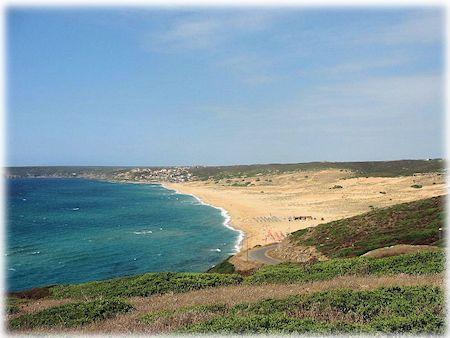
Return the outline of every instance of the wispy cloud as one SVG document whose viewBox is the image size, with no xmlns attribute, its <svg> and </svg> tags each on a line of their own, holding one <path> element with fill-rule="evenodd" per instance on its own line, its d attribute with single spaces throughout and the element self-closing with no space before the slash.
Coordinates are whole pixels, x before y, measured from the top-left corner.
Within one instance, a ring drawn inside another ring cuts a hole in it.
<svg viewBox="0 0 450 338">
<path fill-rule="evenodd" d="M 417 125 L 418 121 L 425 124 L 428 119 L 427 115 L 430 110 L 438 115 L 442 113 L 442 77 L 434 74 L 423 74 L 411 76 L 394 76 L 374 78 L 367 78 L 359 82 L 336 83 L 325 86 L 318 86 L 307 89 L 289 102 L 257 107 L 243 106 L 221 106 L 205 107 L 204 111 L 224 121 L 233 121 L 233 123 L 250 123 L 257 128 L 273 130 L 279 128 L 286 129 L 306 130 L 313 126 L 318 127 L 332 126 L 347 129 L 379 122 L 379 126 L 389 126 L 392 121 L 401 121 L 405 125 L 401 128 L 407 128 L 410 123 Z"/>
<path fill-rule="evenodd" d="M 174 21 L 168 28 L 151 35 L 145 42 L 146 46 L 156 49 L 166 51 L 191 50 L 196 50 L 216 47 L 221 44 L 242 36 L 265 29 L 268 27 L 274 16 L 267 12 L 241 12 L 236 13 L 231 13 L 203 15 L 196 15 L 178 20 Z"/>
<path fill-rule="evenodd" d="M 388 56 L 376 57 L 372 57 L 365 59 L 360 58 L 349 61 L 337 63 L 332 66 L 326 66 L 320 69 L 319 73 L 323 74 L 332 75 L 352 75 L 365 73 L 376 70 L 387 69 L 400 66 L 407 65 L 414 61 L 417 58 L 413 55 L 408 55 L 405 54 L 401 55 Z"/>
<path fill-rule="evenodd" d="M 421 11 L 421 13 L 408 16 L 404 20 L 389 26 L 382 29 L 375 35 L 366 37 L 370 42 L 371 40 L 390 45 L 409 44 L 427 44 L 442 41 L 442 36 L 444 29 L 444 20 L 442 11 Z"/>
<path fill-rule="evenodd" d="M 245 84 L 252 85 L 260 85 L 267 84 L 279 79 L 280 75 L 273 71 L 274 66 L 272 58 L 262 56 L 245 54 L 240 54 L 238 55 L 234 55 L 230 57 L 219 60 L 215 65 L 219 69 L 229 72 L 239 80 Z"/>
</svg>

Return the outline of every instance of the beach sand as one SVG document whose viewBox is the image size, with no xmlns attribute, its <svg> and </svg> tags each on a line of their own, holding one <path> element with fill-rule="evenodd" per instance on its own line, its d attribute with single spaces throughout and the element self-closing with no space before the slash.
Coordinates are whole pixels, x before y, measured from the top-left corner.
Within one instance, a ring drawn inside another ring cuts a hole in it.
<svg viewBox="0 0 450 338">
<path fill-rule="evenodd" d="M 445 178 L 444 174 L 417 174 L 413 176 L 395 177 L 355 177 L 350 171 L 331 169 L 318 171 L 308 171 L 277 175 L 263 175 L 244 179 L 253 184 L 246 187 L 230 186 L 234 183 L 243 183 L 243 179 L 197 181 L 184 183 L 165 183 L 166 186 L 182 193 L 197 195 L 203 202 L 226 209 L 231 217 L 231 226 L 245 232 L 245 238 L 242 244 L 242 251 L 255 246 L 279 242 L 289 233 L 304 228 L 356 215 L 370 211 L 373 207 L 377 208 L 446 194 Z M 311 216 L 313 219 L 288 221 L 292 216 Z M 422 185 L 420 189 L 411 187 L 415 184 Z"/>
</svg>

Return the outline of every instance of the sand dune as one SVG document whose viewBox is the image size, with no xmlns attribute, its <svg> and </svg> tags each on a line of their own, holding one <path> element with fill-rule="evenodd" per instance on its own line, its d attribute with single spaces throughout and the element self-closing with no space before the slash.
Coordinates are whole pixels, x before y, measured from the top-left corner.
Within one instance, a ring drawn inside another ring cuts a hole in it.
<svg viewBox="0 0 450 338">
<path fill-rule="evenodd" d="M 207 203 L 224 208 L 229 212 L 234 227 L 243 230 L 246 235 L 243 245 L 243 249 L 280 241 L 290 232 L 322 223 L 344 218 L 367 212 L 374 208 L 384 207 L 396 204 L 446 194 L 445 175 L 436 173 L 399 177 L 355 177 L 350 171 L 330 169 L 329 170 L 302 172 L 278 175 L 271 175 L 215 181 L 199 181 L 184 183 L 171 183 L 166 185 L 183 193 L 194 194 Z M 309 216 L 313 219 L 288 221 L 295 216 Z M 250 187 L 232 186 L 232 184 L 251 182 Z M 422 185 L 422 188 L 412 188 L 414 184 Z"/>
</svg>

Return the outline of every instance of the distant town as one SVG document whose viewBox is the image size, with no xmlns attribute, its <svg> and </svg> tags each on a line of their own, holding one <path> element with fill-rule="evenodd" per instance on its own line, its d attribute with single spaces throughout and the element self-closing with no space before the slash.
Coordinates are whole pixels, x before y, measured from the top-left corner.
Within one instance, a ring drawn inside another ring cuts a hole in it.
<svg viewBox="0 0 450 338">
<path fill-rule="evenodd" d="M 189 167 L 175 167 L 173 168 L 164 168 L 160 169 L 144 168 L 136 168 L 129 171 L 119 173 L 115 175 L 115 179 L 121 181 L 135 181 L 158 182 L 168 182 L 179 183 L 186 182 L 191 180 L 193 176 L 191 172 Z"/>
</svg>

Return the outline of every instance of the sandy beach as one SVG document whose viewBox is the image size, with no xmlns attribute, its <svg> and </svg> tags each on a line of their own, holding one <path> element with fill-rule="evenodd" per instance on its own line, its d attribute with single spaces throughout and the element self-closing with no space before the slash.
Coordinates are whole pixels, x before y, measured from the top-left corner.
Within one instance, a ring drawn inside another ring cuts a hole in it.
<svg viewBox="0 0 450 338">
<path fill-rule="evenodd" d="M 197 195 L 203 202 L 226 209 L 231 217 L 231 223 L 234 228 L 244 231 L 245 235 L 241 250 L 280 241 L 289 233 L 304 228 L 364 213 L 376 208 L 442 195 L 446 193 L 445 178 L 444 174 L 417 174 L 413 176 L 393 177 L 361 177 L 355 178 L 350 171 L 331 169 L 319 171 L 300 172 L 278 175 L 263 175 L 244 179 L 252 184 L 248 186 L 232 186 L 243 181 L 243 179 L 213 180 L 182 183 L 167 183 L 163 184 L 182 193 Z M 410 187 L 421 184 L 421 188 Z"/>
</svg>

